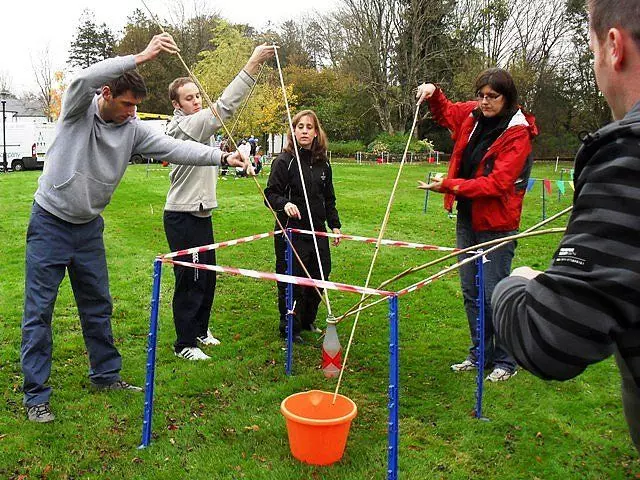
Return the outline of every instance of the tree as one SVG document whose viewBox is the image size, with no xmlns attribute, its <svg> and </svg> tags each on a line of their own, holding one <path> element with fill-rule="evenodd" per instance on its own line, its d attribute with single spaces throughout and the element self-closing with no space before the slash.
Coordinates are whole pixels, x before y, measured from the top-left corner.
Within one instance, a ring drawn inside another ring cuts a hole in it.
<svg viewBox="0 0 640 480">
<path fill-rule="evenodd" d="M 366 143 L 373 139 L 377 131 L 377 124 L 371 99 L 363 85 L 352 75 L 330 68 L 325 68 L 320 70 L 290 66 L 283 71 L 285 80 L 292 85 L 294 93 L 298 101 L 299 109 L 312 109 L 317 113 L 327 134 L 331 140 L 340 140 L 361 139 Z"/>
<path fill-rule="evenodd" d="M 588 15 L 583 2 L 579 0 L 568 0 L 565 17 L 571 28 L 572 37 L 570 54 L 567 61 L 562 68 L 562 73 L 567 79 L 567 93 L 571 99 L 571 103 L 575 110 L 569 113 L 567 120 L 570 128 L 575 131 L 594 130 L 611 121 L 611 112 L 602 94 L 597 87 L 593 65 L 593 56 L 588 47 L 589 37 Z"/>
<path fill-rule="evenodd" d="M 84 9 L 80 17 L 76 33 L 70 47 L 67 63 L 73 67 L 85 68 L 97 62 L 113 56 L 116 42 L 115 37 L 105 23 L 98 25 L 94 20 L 95 15 L 93 11 L 89 9 Z"/>
<path fill-rule="evenodd" d="M 217 98 L 242 68 L 250 56 L 254 48 L 254 42 L 243 34 L 244 30 L 242 26 L 234 25 L 221 21 L 213 31 L 212 50 L 202 52 L 202 58 L 194 70 L 205 90 L 213 101 Z M 260 81 L 239 118 L 233 135 L 234 139 L 241 136 L 284 132 L 288 129 L 284 99 L 277 74 L 266 65 Z M 292 85 L 287 85 L 286 90 L 290 107 L 295 108 L 297 100 L 292 90 Z M 235 122 L 228 122 L 227 128 L 230 130 Z"/>
<path fill-rule="evenodd" d="M 54 79 L 48 45 L 38 54 L 37 59 L 31 58 L 32 68 L 36 82 L 38 86 L 38 90 L 37 99 L 49 121 L 53 121 L 53 114 L 52 110 L 53 98 L 52 92 Z"/>
<path fill-rule="evenodd" d="M 0 92 L 3 96 L 7 97 L 11 96 L 12 86 L 12 78 L 9 72 L 5 70 L 0 70 Z"/>
<path fill-rule="evenodd" d="M 145 81 L 148 91 L 148 96 L 140 105 L 139 110 L 158 113 L 172 114 L 173 108 L 169 100 L 167 90 L 170 83 L 177 77 L 189 76 L 177 56 L 162 54 L 155 61 L 142 64 L 138 68 Z M 162 27 L 173 36 L 181 51 L 181 55 L 187 65 L 191 69 L 197 62 L 203 49 L 210 48 L 213 28 L 218 24 L 219 18 L 205 12 L 195 17 L 188 19 L 181 19 L 178 25 L 167 25 Z M 134 54 L 144 50 L 152 37 L 160 32 L 159 27 L 141 9 L 136 9 L 128 18 L 123 31 L 123 37 L 118 43 L 115 50 L 118 55 Z M 162 23 L 167 24 L 162 20 L 158 20 Z"/>
<path fill-rule="evenodd" d="M 340 15 L 341 26 L 348 35 L 349 42 L 343 64 L 343 68 L 359 77 L 373 101 L 373 106 L 379 120 L 380 127 L 391 134 L 395 132 L 397 127 L 393 120 L 394 110 L 398 104 L 397 84 L 394 68 L 394 59 L 399 33 L 399 29 L 402 6 L 399 0 L 343 0 Z"/>
<path fill-rule="evenodd" d="M 53 76 L 53 85 L 51 93 L 50 115 L 53 121 L 57 120 L 61 112 L 62 101 L 62 97 L 65 91 L 67 86 L 65 78 L 65 75 L 63 71 L 56 71 Z"/>
</svg>

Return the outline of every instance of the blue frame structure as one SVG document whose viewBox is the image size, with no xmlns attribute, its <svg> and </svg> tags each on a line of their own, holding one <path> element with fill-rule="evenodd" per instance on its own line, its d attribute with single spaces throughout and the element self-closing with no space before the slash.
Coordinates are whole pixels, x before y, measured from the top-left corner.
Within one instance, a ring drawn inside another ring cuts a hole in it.
<svg viewBox="0 0 640 480">
<path fill-rule="evenodd" d="M 286 303 L 287 315 L 286 313 L 287 323 L 286 335 L 287 341 L 285 367 L 286 375 L 291 376 L 292 371 L 293 332 L 293 284 L 288 283 L 286 289 Z M 286 242 L 286 250 L 285 254 L 287 265 L 287 275 L 293 275 L 293 251 L 291 247 L 292 237 L 292 233 L 290 229 L 286 229 L 286 232 L 282 233 L 286 235 L 289 241 Z"/>
<path fill-rule="evenodd" d="M 389 373 L 388 396 L 388 451 L 387 480 L 398 480 L 399 439 L 399 297 L 395 294 L 388 297 L 389 313 Z M 152 424 L 158 324 L 162 261 L 160 257 L 155 259 L 153 266 L 153 284 L 151 302 L 150 324 L 148 338 L 145 391 L 144 416 L 142 430 L 142 441 L 139 448 L 144 448 L 150 445 L 152 434 Z M 475 417 L 486 420 L 482 415 L 482 404 L 484 377 L 484 357 L 485 353 L 484 336 L 485 311 L 484 304 L 485 299 L 483 263 L 485 256 L 477 260 L 476 283 L 478 287 L 478 296 L 477 300 L 479 308 L 478 323 L 479 336 L 478 369 Z M 291 376 L 293 339 L 293 284 L 289 283 L 286 290 L 287 324 L 286 374 Z M 293 276 L 293 251 L 288 241 L 286 248 L 287 274 Z M 285 233 L 291 241 L 292 233 L 288 228 Z"/>
<path fill-rule="evenodd" d="M 476 260 L 477 269 L 476 278 L 476 284 L 478 292 L 478 296 L 476 300 L 478 308 L 477 330 L 478 340 L 478 348 L 476 353 L 477 367 L 475 418 L 483 420 L 488 420 L 482 414 L 482 409 L 484 385 L 485 346 L 485 299 L 484 276 L 484 262 L 486 257 L 482 256 Z M 481 253 L 480 249 L 477 253 Z"/>
<path fill-rule="evenodd" d="M 151 303 L 150 326 L 148 338 L 145 390 L 145 396 L 142 435 L 142 440 L 139 448 L 144 448 L 150 445 L 151 439 L 153 410 L 154 394 L 154 387 L 156 356 L 160 291 L 162 268 L 162 263 L 160 259 L 156 258 L 153 264 L 153 283 Z"/>
<path fill-rule="evenodd" d="M 396 480 L 398 476 L 399 436 L 399 318 L 398 297 L 394 295 L 388 299 L 389 307 L 389 371 L 388 404 L 389 415 L 388 426 L 388 457 L 387 480 Z"/>
</svg>

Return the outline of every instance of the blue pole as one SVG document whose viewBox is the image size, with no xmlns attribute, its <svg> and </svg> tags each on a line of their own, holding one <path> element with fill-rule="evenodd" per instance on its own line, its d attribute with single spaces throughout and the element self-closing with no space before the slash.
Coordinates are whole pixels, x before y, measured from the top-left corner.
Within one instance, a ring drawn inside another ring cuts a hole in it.
<svg viewBox="0 0 640 480">
<path fill-rule="evenodd" d="M 485 419 L 482 414 L 483 391 L 484 385 L 485 346 L 485 303 L 484 268 L 484 262 L 486 257 L 482 256 L 476 260 L 477 267 L 476 284 L 478 292 L 477 304 L 478 308 L 477 329 L 477 335 L 479 340 L 476 354 L 477 362 L 477 375 L 476 384 L 477 382 L 476 396 L 475 417 L 479 419 Z"/>
<path fill-rule="evenodd" d="M 292 368 L 293 331 L 293 284 L 288 283 L 286 288 L 287 328 L 287 337 L 286 360 L 286 374 L 290 376 Z M 292 235 L 290 229 L 286 229 L 285 235 L 290 240 L 286 242 L 286 251 L 287 273 L 289 275 L 293 275 L 293 252 L 291 247 Z"/>
<path fill-rule="evenodd" d="M 162 262 L 157 257 L 154 262 L 150 322 L 148 338 L 145 390 L 145 397 L 143 418 L 142 437 L 142 442 L 139 448 L 144 448 L 150 445 L 151 440 L 153 407 L 154 383 L 155 372 L 158 320 Z"/>
<path fill-rule="evenodd" d="M 396 295 L 389 297 L 389 319 L 390 325 L 389 350 L 390 354 L 389 359 L 389 375 L 388 398 L 389 421 L 388 422 L 388 461 L 387 480 L 397 480 L 398 476 L 398 458 L 399 436 L 399 319 L 398 298 Z"/>
<path fill-rule="evenodd" d="M 429 195 L 430 190 L 425 190 L 425 198 L 424 202 L 423 213 L 426 213 L 428 205 Z M 427 183 L 428 185 L 431 181 L 432 173 L 434 172 L 429 172 L 429 174 L 427 179 Z"/>
</svg>

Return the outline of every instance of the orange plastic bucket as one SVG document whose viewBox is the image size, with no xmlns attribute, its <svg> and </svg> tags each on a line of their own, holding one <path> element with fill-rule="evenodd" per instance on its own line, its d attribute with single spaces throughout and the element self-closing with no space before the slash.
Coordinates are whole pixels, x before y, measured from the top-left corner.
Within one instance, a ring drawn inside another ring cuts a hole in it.
<svg viewBox="0 0 640 480">
<path fill-rule="evenodd" d="M 286 420 L 289 442 L 292 455 L 299 460 L 306 463 L 316 465 L 329 465 L 336 462 L 342 458 L 351 424 L 357 413 L 357 407 L 353 401 L 342 395 L 338 395 L 333 405 L 333 393 L 315 390 L 290 395 L 281 404 L 281 411 Z"/>
</svg>

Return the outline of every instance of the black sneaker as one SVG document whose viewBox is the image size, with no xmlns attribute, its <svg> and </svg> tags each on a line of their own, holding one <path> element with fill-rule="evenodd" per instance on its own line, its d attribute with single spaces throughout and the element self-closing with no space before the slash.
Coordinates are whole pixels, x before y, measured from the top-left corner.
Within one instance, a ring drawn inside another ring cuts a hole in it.
<svg viewBox="0 0 640 480">
<path fill-rule="evenodd" d="M 142 388 L 129 384 L 123 380 L 119 380 L 109 384 L 100 384 L 91 382 L 91 387 L 96 390 L 127 390 L 131 391 L 142 392 L 143 390 Z"/>
<path fill-rule="evenodd" d="M 322 330 L 315 325 L 315 323 L 311 323 L 311 324 L 304 325 L 303 328 L 308 331 L 318 334 L 322 333 Z"/>
<path fill-rule="evenodd" d="M 31 406 L 27 406 L 26 409 L 28 420 L 34 422 L 41 423 L 45 423 L 52 422 L 55 418 L 55 417 L 51 410 L 48 402 Z"/>
</svg>

